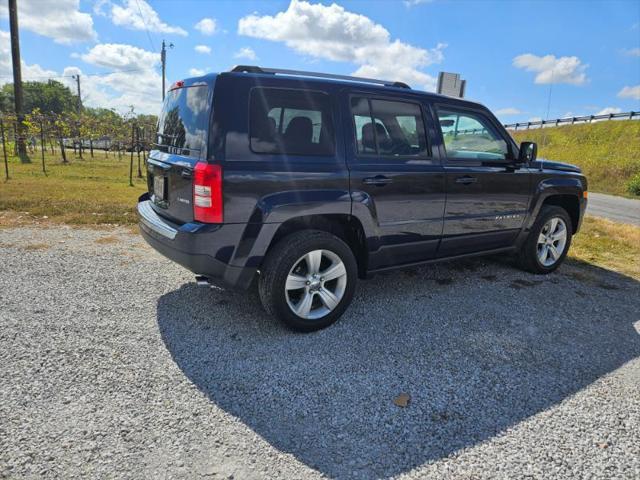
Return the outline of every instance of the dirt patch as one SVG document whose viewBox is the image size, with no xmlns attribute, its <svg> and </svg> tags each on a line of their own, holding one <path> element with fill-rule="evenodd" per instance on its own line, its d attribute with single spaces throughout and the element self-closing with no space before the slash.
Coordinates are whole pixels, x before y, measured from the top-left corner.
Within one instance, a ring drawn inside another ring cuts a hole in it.
<svg viewBox="0 0 640 480">
<path fill-rule="evenodd" d="M 23 246 L 19 247 L 25 251 L 36 251 L 49 249 L 50 245 L 43 243 L 32 243 L 34 244 L 30 244 Z"/>
<path fill-rule="evenodd" d="M 95 243 L 100 244 L 112 244 L 119 243 L 120 241 L 117 237 L 113 236 L 105 236 L 107 237 L 102 237 L 96 240 L 95 239 Z"/>
</svg>

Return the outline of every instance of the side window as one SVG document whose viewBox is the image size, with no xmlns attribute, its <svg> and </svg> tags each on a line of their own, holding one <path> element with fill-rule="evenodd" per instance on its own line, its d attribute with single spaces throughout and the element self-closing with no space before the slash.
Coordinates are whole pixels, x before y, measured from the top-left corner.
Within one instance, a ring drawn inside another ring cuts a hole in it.
<svg viewBox="0 0 640 480">
<path fill-rule="evenodd" d="M 251 150 L 257 153 L 311 155 L 333 155 L 335 150 L 330 101 L 326 93 L 266 88 L 256 88 L 251 91 L 249 121 L 249 131 Z"/>
<path fill-rule="evenodd" d="M 428 150 L 423 119 L 420 106 L 412 103 L 355 97 L 350 100 L 354 123 L 356 144 L 358 153 L 363 154 L 374 154 L 397 157 L 416 156 L 428 156 Z"/>
<path fill-rule="evenodd" d="M 438 109 L 438 118 L 444 141 L 447 157 L 452 158 L 483 160 L 501 160 L 506 159 L 509 153 L 508 144 L 495 130 L 489 121 L 481 115 L 464 111 L 456 111 L 452 109 Z"/>
</svg>

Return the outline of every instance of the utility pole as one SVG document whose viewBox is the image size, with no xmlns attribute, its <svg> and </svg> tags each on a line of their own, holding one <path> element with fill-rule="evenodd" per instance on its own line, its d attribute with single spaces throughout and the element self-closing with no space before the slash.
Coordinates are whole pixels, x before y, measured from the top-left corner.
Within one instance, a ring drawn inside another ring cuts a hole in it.
<svg viewBox="0 0 640 480">
<path fill-rule="evenodd" d="M 165 42 L 163 39 L 162 44 L 161 54 L 162 72 L 162 99 L 164 103 L 165 95 L 165 86 L 166 64 L 166 51 Z"/>
<path fill-rule="evenodd" d="M 166 71 L 166 50 L 167 44 L 166 46 L 164 39 L 162 43 L 161 53 L 162 75 L 162 100 L 164 101 L 165 97 L 165 93 Z M 173 49 L 173 43 L 169 43 L 168 47 Z"/>
<path fill-rule="evenodd" d="M 18 14 L 16 0 L 8 0 L 11 43 L 13 72 L 14 90 L 14 103 L 17 122 L 17 129 L 16 142 L 18 155 L 22 163 L 31 163 L 27 153 L 24 135 L 23 97 L 19 43 Z"/>
<path fill-rule="evenodd" d="M 77 105 L 77 112 L 79 116 L 81 114 L 82 106 L 81 95 L 80 78 L 80 74 L 76 74 L 78 75 L 72 75 L 72 79 L 73 78 L 76 80 L 77 88 L 77 94 L 78 98 Z"/>
</svg>

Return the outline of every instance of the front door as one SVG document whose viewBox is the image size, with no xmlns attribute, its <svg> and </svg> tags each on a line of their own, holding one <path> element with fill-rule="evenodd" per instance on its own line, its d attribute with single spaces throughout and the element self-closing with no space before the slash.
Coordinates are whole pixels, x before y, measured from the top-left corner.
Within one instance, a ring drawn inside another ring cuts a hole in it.
<svg viewBox="0 0 640 480">
<path fill-rule="evenodd" d="M 400 97 L 378 96 L 366 94 L 351 94 L 347 100 L 353 133 L 347 147 L 348 164 L 350 172 L 350 185 L 354 213 L 360 218 L 371 218 L 369 229 L 375 232 L 369 240 L 369 269 L 373 270 L 390 266 L 423 261 L 435 256 L 443 226 L 445 175 L 438 156 L 433 156 L 427 141 L 428 135 L 433 135 L 433 126 L 428 127 L 432 122 L 425 123 L 427 112 L 420 103 Z"/>
<path fill-rule="evenodd" d="M 444 158 L 444 167 L 446 174 L 446 201 L 443 236 L 438 256 L 448 256 L 500 248 L 512 245 L 523 224 L 528 208 L 530 185 L 530 175 L 527 166 L 518 166 L 514 164 L 515 145 L 489 113 L 481 109 L 475 110 L 454 106 L 436 106 L 436 114 L 440 129 L 440 150 Z"/>
</svg>

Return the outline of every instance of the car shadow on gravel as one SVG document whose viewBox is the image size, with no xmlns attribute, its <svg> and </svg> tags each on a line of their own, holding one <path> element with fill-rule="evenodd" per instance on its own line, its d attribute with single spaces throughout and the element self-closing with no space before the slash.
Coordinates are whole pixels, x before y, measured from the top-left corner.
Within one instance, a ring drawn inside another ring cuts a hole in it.
<svg viewBox="0 0 640 480">
<path fill-rule="evenodd" d="M 355 301 L 338 325 L 312 334 L 293 334 L 265 315 L 254 295 L 202 289 L 190 283 L 161 297 L 157 304 L 158 325 L 166 347 L 181 370 L 214 403 L 243 422 L 279 450 L 332 478 L 383 478 L 400 474 L 491 438 L 522 421 L 553 406 L 640 355 L 639 319 L 640 285 L 637 281 L 602 269 L 568 264 L 554 275 L 539 277 L 517 271 L 501 262 L 483 260 L 386 273 L 360 283 Z M 404 391 L 412 398 L 406 408 L 397 407 L 392 400 Z"/>
</svg>

